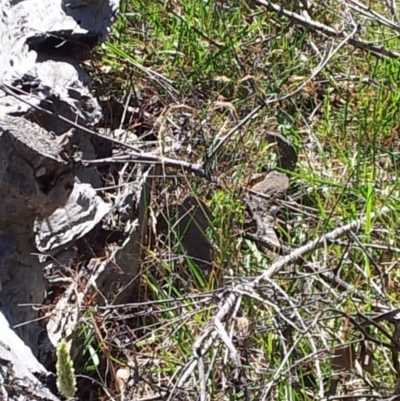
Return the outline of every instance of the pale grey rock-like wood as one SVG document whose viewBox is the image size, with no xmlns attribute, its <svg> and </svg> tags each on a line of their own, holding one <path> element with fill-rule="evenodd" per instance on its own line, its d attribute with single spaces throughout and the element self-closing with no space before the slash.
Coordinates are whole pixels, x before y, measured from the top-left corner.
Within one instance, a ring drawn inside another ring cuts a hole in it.
<svg viewBox="0 0 400 401">
<path fill-rule="evenodd" d="M 41 304 L 45 298 L 46 282 L 43 276 L 43 265 L 39 263 L 38 249 L 49 253 L 84 235 L 96 225 L 110 208 L 92 188 L 100 185 L 102 179 L 95 168 L 76 165 L 77 154 L 86 160 L 97 157 L 90 134 L 78 129 L 74 131 L 67 119 L 84 127 L 94 127 L 102 118 L 102 110 L 91 92 L 89 77 L 82 68 L 80 62 L 89 57 L 91 49 L 105 38 L 119 6 L 119 0 L 0 0 L 0 399 L 13 401 L 58 400 L 51 392 L 46 381 L 37 379 L 34 375 L 47 376 L 46 369 L 35 359 L 39 354 L 39 337 L 42 342 L 44 328 L 37 322 L 38 312 L 25 304 Z M 38 242 L 35 247 L 35 228 Z"/>
<path fill-rule="evenodd" d="M 0 28 L 0 77 L 10 83 L 15 79 L 19 78 L 36 65 L 38 53 L 36 50 L 40 45 L 49 46 L 46 50 L 56 55 L 70 49 L 76 50 L 79 44 L 88 47 L 92 47 L 98 41 L 104 40 L 108 32 L 109 27 L 116 16 L 119 4 L 118 0 L 75 1 L 67 0 L 30 0 L 15 2 L 2 0 L 2 12 Z M 60 50 L 62 46 L 66 47 Z"/>
<path fill-rule="evenodd" d="M 38 216 L 46 217 L 50 215 L 68 199 L 74 185 L 74 179 L 68 157 L 68 138 L 62 143 L 39 127 L 21 118 L 4 116 L 0 120 L 0 280 L 2 284 L 2 290 L 0 294 L 0 309 L 13 325 L 23 323 L 36 318 L 36 313 L 27 307 L 18 307 L 22 303 L 40 303 L 44 300 L 45 284 L 41 267 L 35 254 L 38 250 L 34 247 L 33 236 L 34 219 Z M 17 332 L 31 347 L 35 353 L 40 328 L 36 322 L 18 327 Z"/>
<path fill-rule="evenodd" d="M 107 204 L 97 195 L 95 190 L 88 184 L 75 184 L 74 188 L 65 205 L 59 208 L 51 215 L 43 219 L 36 219 L 34 229 L 36 236 L 36 247 L 42 252 L 48 252 L 82 237 L 94 228 L 111 209 L 111 205 Z"/>
<path fill-rule="evenodd" d="M 55 138 L 39 127 L 21 118 L 3 116 L 0 121 L 0 201 L 2 206 L 0 221 L 0 227 L 8 228 L 8 222 L 18 225 L 12 230 L 19 230 L 26 226 L 31 228 L 36 215 L 49 215 L 57 208 L 65 203 L 73 187 L 73 177 L 71 173 L 71 165 L 68 160 L 68 136 Z M 59 189 L 59 198 L 55 200 L 52 196 L 55 189 Z M 58 181 L 60 177 L 64 178 L 61 189 Z M 22 220 L 25 223 L 18 228 L 18 226 Z M 61 143 L 58 139 L 65 139 Z"/>
<path fill-rule="evenodd" d="M 7 400 L 30 401 L 59 401 L 59 398 L 50 392 L 45 383 L 48 373 L 44 367 L 37 361 L 30 348 L 26 346 L 10 327 L 6 319 L 0 311 L 0 331 L 1 335 L 0 342 L 0 400 Z"/>
<path fill-rule="evenodd" d="M 0 310 L 4 315 L 12 326 L 24 323 L 29 322 L 37 317 L 37 312 L 32 311 L 31 307 L 19 306 L 20 304 L 35 303 L 42 303 L 45 295 L 45 283 L 37 257 L 33 255 L 37 251 L 31 242 L 27 241 L 29 237 L 29 232 L 24 234 L 12 232 L 8 229 L 0 229 L 0 279 L 1 283 L 0 302 Z M 18 327 L 15 331 L 30 347 L 33 353 L 37 353 L 37 343 L 40 332 L 40 328 L 37 322 L 32 322 Z M 0 341 L 4 332 L 0 330 Z M 9 228 L 14 228 L 11 224 Z"/>
<path fill-rule="evenodd" d="M 3 93 L 0 89 L 0 117 L 5 114 L 25 117 L 58 135 L 62 134 L 71 128 L 70 124 L 59 119 L 59 115 L 86 127 L 95 125 L 99 122 L 102 112 L 97 100 L 91 95 L 89 77 L 79 64 L 79 60 L 87 57 L 95 44 L 104 39 L 111 23 L 116 16 L 119 4 L 118 0 L 105 0 L 77 2 L 54 0 L 29 0 L 14 2 L 2 0 L 2 10 L 0 28 L 0 81 L 15 88 L 14 93 L 29 104 L 16 100 L 12 95 Z M 80 132 L 75 137 L 81 146 L 82 157 L 89 159 L 93 152 L 90 135 Z M 94 168 L 87 168 L 85 173 L 81 171 L 79 177 L 87 179 L 92 185 L 97 186 L 99 182 L 99 176 Z M 37 110 L 38 105 L 46 111 Z M 49 110 L 53 115 L 44 112 Z"/>
</svg>

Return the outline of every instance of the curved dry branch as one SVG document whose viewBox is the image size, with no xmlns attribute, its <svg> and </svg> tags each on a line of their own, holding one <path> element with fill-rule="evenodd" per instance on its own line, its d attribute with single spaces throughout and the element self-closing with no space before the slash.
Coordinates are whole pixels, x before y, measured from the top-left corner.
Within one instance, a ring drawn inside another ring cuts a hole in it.
<svg viewBox="0 0 400 401">
<path fill-rule="evenodd" d="M 310 252 L 318 248 L 323 246 L 328 242 L 332 242 L 345 234 L 359 229 L 366 220 L 367 216 L 364 216 L 332 231 L 318 238 L 295 250 L 288 255 L 279 259 L 260 275 L 254 279 L 250 280 L 244 284 L 238 284 L 230 290 L 230 293 L 220 307 L 218 313 L 214 316 L 213 320 L 220 324 L 227 316 L 237 301 L 240 294 L 247 291 L 251 291 L 263 282 L 271 279 L 275 275 L 284 267 Z M 173 389 L 182 388 L 191 376 L 197 365 L 198 358 L 203 357 L 210 349 L 219 335 L 212 327 L 208 327 L 204 333 L 196 340 L 193 347 L 195 356 L 190 360 L 182 370 L 181 374 Z M 391 211 L 388 207 L 385 207 L 367 217 L 369 218 L 370 219 L 387 214 Z M 172 390 L 169 400 L 174 392 Z"/>
</svg>

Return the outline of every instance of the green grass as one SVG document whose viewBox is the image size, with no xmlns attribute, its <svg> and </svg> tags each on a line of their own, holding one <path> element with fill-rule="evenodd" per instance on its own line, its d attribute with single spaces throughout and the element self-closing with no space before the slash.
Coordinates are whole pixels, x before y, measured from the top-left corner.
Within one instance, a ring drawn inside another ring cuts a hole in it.
<svg viewBox="0 0 400 401">
<path fill-rule="evenodd" d="M 98 51 L 92 73 L 102 91 L 126 102 L 128 93 L 133 106 L 150 115 L 137 121 L 137 134 L 145 137 L 156 124 L 159 129 L 156 141 L 166 146 L 168 138 L 178 138 L 183 147 L 167 156 L 192 162 L 203 162 L 208 151 L 258 105 L 263 105 L 259 112 L 238 130 L 207 165 L 224 183 L 219 187 L 184 171 L 166 169 L 150 206 L 153 216 L 161 215 L 164 205 L 177 203 L 189 194 L 206 202 L 213 216 L 213 225 L 206 233 L 215 250 L 215 263 L 210 272 L 203 272 L 184 255 L 185 250 L 177 236 L 167 243 L 160 242 L 155 232 L 152 244 L 146 249 L 137 301 L 143 302 L 142 307 L 124 312 L 131 317 L 123 324 L 110 318 L 107 336 L 107 348 L 114 360 L 105 352 L 100 356 L 116 368 L 116 359 L 134 367 L 141 380 L 129 391 L 132 399 L 167 393 L 171 400 L 196 399 L 203 378 L 210 400 L 313 400 L 327 394 L 331 374 L 342 377 L 338 395 L 358 390 L 370 393 L 351 362 L 344 373 L 333 372 L 331 356 L 334 346 L 355 341 L 357 358 L 366 334 L 350 322 L 362 322 L 358 312 L 368 313 L 377 301 L 397 308 L 399 275 L 397 267 L 399 240 L 398 232 L 399 206 L 399 89 L 400 60 L 378 57 L 345 43 L 313 79 L 308 80 L 327 53 L 337 47 L 342 39 L 332 39 L 301 26 L 251 0 L 222 2 L 182 0 L 160 1 L 127 0 L 107 42 Z M 174 387 L 196 352 L 193 347 L 199 337 L 212 326 L 213 318 L 234 285 L 257 276 L 270 266 L 271 261 L 250 241 L 242 236 L 246 221 L 241 187 L 248 185 L 253 174 L 265 171 L 275 158 L 261 136 L 267 130 L 279 132 L 290 139 L 298 151 L 299 162 L 296 171 L 290 172 L 291 182 L 287 207 L 279 216 L 278 230 L 282 242 L 293 249 L 363 215 L 367 219 L 359 230 L 308 254 L 250 294 L 242 294 L 223 323 L 240 355 L 245 377 L 240 385 L 235 385 L 233 365 L 227 347 L 218 336 L 203 357 L 204 378 L 197 365 L 182 390 Z M 366 41 L 377 41 L 387 48 L 396 51 L 400 48 L 397 32 L 350 9 L 346 11 L 342 2 L 316 0 L 312 12 L 312 19 L 337 29 L 350 14 L 363 26 L 357 35 Z M 380 341 L 390 342 L 380 330 L 371 327 L 369 344 L 374 356 L 374 372 L 366 372 L 380 395 L 391 396 L 396 378 L 389 348 L 382 345 Z M 365 294 L 364 303 L 307 271 L 308 264 L 332 272 Z M 242 342 L 232 336 L 237 330 L 234 317 L 246 317 L 250 323 L 250 336 Z M 373 0 L 367 6 L 391 20 L 390 9 Z M 297 13 L 301 11 L 297 1 L 287 1 L 284 8 Z M 373 217 L 373 213 L 388 205 L 392 212 L 383 217 Z M 389 323 L 380 323 L 390 333 L 394 332 Z"/>
</svg>

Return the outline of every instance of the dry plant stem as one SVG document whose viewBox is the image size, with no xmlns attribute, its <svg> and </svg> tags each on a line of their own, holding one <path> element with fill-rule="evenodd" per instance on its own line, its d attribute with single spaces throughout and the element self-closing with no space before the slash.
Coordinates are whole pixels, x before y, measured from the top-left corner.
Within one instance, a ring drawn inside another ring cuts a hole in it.
<svg viewBox="0 0 400 401">
<path fill-rule="evenodd" d="M 268 396 L 269 395 L 272 388 L 276 385 L 276 381 L 278 380 L 282 373 L 285 365 L 289 363 L 289 359 L 291 355 L 295 350 L 298 346 L 298 344 L 301 340 L 301 338 L 297 338 L 291 346 L 289 350 L 285 349 L 284 356 L 280 365 L 275 371 L 274 375 L 266 387 L 263 399 L 260 401 L 265 401 L 265 400 Z"/>
<path fill-rule="evenodd" d="M 310 329 L 316 326 L 319 322 L 320 314 L 316 316 L 311 324 L 307 326 L 298 311 L 290 296 L 276 283 L 272 280 L 268 278 L 268 282 L 281 294 L 291 307 L 296 317 L 296 321 L 300 321 L 301 328 L 296 326 L 295 323 L 282 314 L 278 306 L 261 297 L 251 288 L 247 288 L 247 292 L 240 292 L 242 296 L 246 295 L 257 300 L 257 301 L 266 306 L 266 308 L 272 308 L 280 318 L 287 322 L 289 326 L 293 327 L 297 331 L 301 333 L 307 337 L 312 347 L 314 355 L 318 353 L 317 349 L 312 335 Z M 266 388 L 264 394 L 263 400 L 268 398 L 270 390 L 274 387 L 276 381 L 280 376 L 280 372 L 283 370 L 287 360 L 295 348 L 291 346 L 291 350 L 284 350 L 285 358 L 275 373 L 274 377 Z M 321 368 L 319 363 L 319 359 L 315 357 L 314 361 L 316 370 L 316 375 L 318 379 L 320 397 L 323 397 L 324 392 Z M 297 339 L 295 345 L 301 339 Z"/>
<path fill-rule="evenodd" d="M 304 17 L 299 14 L 293 12 L 285 9 L 281 6 L 275 4 L 268 0 L 255 0 L 255 3 L 267 7 L 267 9 L 287 17 L 294 22 L 299 24 L 313 31 L 319 32 L 331 37 L 345 37 L 345 33 L 339 32 L 329 26 Z M 364 41 L 360 39 L 350 38 L 347 42 L 355 47 L 360 49 L 369 51 L 376 56 L 383 56 L 396 59 L 400 58 L 400 53 L 395 52 L 384 47 L 385 46 L 380 46 L 373 43 Z"/>
<path fill-rule="evenodd" d="M 204 170 L 200 164 L 195 164 L 180 160 L 158 155 L 140 151 L 134 154 L 129 154 L 107 158 L 95 160 L 82 160 L 82 164 L 100 165 L 114 163 L 129 163 L 158 164 L 177 168 L 194 173 L 195 175 L 206 179 L 210 182 L 217 183 L 217 178 Z"/>
<path fill-rule="evenodd" d="M 386 3 L 386 4 L 390 10 L 391 14 L 392 17 L 395 22 L 400 25 L 400 21 L 398 17 L 397 9 L 396 0 L 387 0 Z"/>
<path fill-rule="evenodd" d="M 235 380 L 240 382 L 242 370 L 242 366 L 239 355 L 224 327 L 219 319 L 215 317 L 214 320 L 214 326 L 220 337 L 223 342 L 228 349 L 231 355 L 231 358 L 234 363 L 236 368 L 235 371 Z"/>
<path fill-rule="evenodd" d="M 400 26 L 386 18 L 377 12 L 372 9 L 368 7 L 364 4 L 356 0 L 347 0 L 347 5 L 351 8 L 360 13 L 372 19 L 377 21 L 381 24 L 390 28 L 398 32 L 400 32 Z"/>
<path fill-rule="evenodd" d="M 183 369 L 183 373 L 177 382 L 176 382 L 167 399 L 167 401 L 171 401 L 173 396 L 174 390 L 183 386 L 190 377 L 194 370 L 197 364 L 197 359 L 202 358 L 213 345 L 215 346 L 217 337 L 218 337 L 217 332 L 209 327 L 205 329 L 207 335 L 200 335 L 200 342 L 198 338 L 194 344 L 193 348 L 195 357 L 190 360 Z M 202 343 L 206 338 L 210 333 L 210 336 L 202 348 Z"/>
<path fill-rule="evenodd" d="M 206 383 L 204 369 L 204 362 L 202 357 L 199 357 L 198 360 L 199 384 L 200 382 L 200 401 L 206 401 L 207 399 Z"/>
<path fill-rule="evenodd" d="M 302 256 L 324 245 L 353 230 L 358 230 L 368 217 L 362 217 L 334 230 L 295 250 L 288 255 L 278 260 L 271 265 L 269 269 L 265 270 L 261 275 L 245 284 L 239 284 L 234 287 L 217 314 L 215 315 L 214 320 L 221 322 L 229 312 L 234 305 L 240 292 L 246 291 L 246 289 L 257 287 L 262 281 L 270 279 L 282 269 L 286 265 L 293 262 Z M 214 343 L 216 336 L 215 331 L 212 331 L 210 337 L 204 346 L 200 349 L 202 342 L 207 337 L 202 335 L 200 341 L 196 339 L 196 352 L 194 357 L 190 360 L 184 369 L 180 378 L 173 388 L 178 388 L 182 387 L 192 374 L 197 364 L 198 355 L 205 355 Z M 390 208 L 384 207 L 375 213 L 371 213 L 370 218 L 384 215 L 390 212 Z"/>
<path fill-rule="evenodd" d="M 163 400 L 165 396 L 165 394 L 156 393 L 156 394 L 149 396 L 141 398 L 137 398 L 136 401 L 150 401 Z"/>
<path fill-rule="evenodd" d="M 350 34 L 346 35 L 336 48 L 332 51 L 330 51 L 326 57 L 320 61 L 319 65 L 315 68 L 311 76 L 295 90 L 292 92 L 287 94 L 280 98 L 280 102 L 281 101 L 285 100 L 295 95 L 301 91 L 304 87 L 316 77 L 329 62 L 333 57 L 346 43 L 350 41 L 357 31 L 358 27 L 354 25 L 354 28 Z"/>
<path fill-rule="evenodd" d="M 299 321 L 302 327 L 301 330 L 296 329 L 305 335 L 312 347 L 313 353 L 317 354 L 317 347 L 316 345 L 310 329 L 314 326 L 318 324 L 319 319 L 318 316 L 314 318 L 312 324 L 308 326 L 305 323 L 298 310 L 292 301 L 291 297 L 276 283 L 272 280 L 268 278 L 268 281 L 277 291 L 281 293 L 292 309 L 297 321 Z M 315 358 L 314 362 L 316 370 L 317 381 L 319 385 L 319 395 L 321 399 L 324 394 L 324 390 L 322 377 L 322 373 L 320 365 L 320 360 L 317 358 Z M 278 307 L 274 306 L 277 310 L 279 314 L 279 311 Z M 295 325 L 292 323 L 288 323 L 293 327 Z"/>
<path fill-rule="evenodd" d="M 382 272 L 382 270 L 379 265 L 375 261 L 373 257 L 369 254 L 367 250 L 358 238 L 357 236 L 352 233 L 351 232 L 351 237 L 358 245 L 361 251 L 369 261 L 379 274 L 379 276 L 381 283 L 381 288 L 379 288 L 377 284 L 374 282 L 375 281 L 370 279 L 370 281 L 373 286 L 377 292 L 379 294 L 383 297 L 385 292 L 380 289 L 385 289 L 385 280 L 384 275 Z"/>
<path fill-rule="evenodd" d="M 361 218 L 341 227 L 336 228 L 332 231 L 297 249 L 290 254 L 280 259 L 271 265 L 271 267 L 249 284 L 251 287 L 255 287 L 261 281 L 270 278 L 282 269 L 285 265 L 294 261 L 303 255 L 322 246 L 327 242 L 332 242 L 337 238 L 348 232 L 359 229 L 359 227 L 366 221 L 366 216 Z M 386 214 L 391 210 L 387 207 L 383 207 L 377 213 L 371 213 L 370 218 Z"/>
</svg>

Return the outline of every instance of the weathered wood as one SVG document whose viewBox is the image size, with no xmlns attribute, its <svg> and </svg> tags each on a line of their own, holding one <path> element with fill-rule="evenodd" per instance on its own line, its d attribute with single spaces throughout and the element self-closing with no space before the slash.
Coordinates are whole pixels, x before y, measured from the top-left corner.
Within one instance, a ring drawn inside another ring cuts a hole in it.
<svg viewBox="0 0 400 401">
<path fill-rule="evenodd" d="M 7 321 L 0 311 L 0 331 L 1 335 L 0 344 L 0 400 L 19 400 L 42 401 L 57 401 L 60 399 L 52 393 L 48 388 L 51 381 L 51 377 L 44 367 L 37 361 L 30 348 L 26 346 L 23 342 L 9 326 Z"/>
<path fill-rule="evenodd" d="M 102 111 L 97 101 L 91 94 L 89 77 L 81 67 L 79 61 L 88 57 L 92 48 L 104 39 L 119 7 L 119 0 L 0 0 L 0 334 L 0 399 L 17 400 L 59 400 L 48 387 L 48 372 L 36 359 L 39 353 L 39 338 L 45 329 L 37 323 L 37 311 L 21 304 L 43 303 L 46 285 L 43 275 L 43 267 L 39 262 L 37 252 L 51 252 L 87 234 L 110 209 L 94 190 L 102 182 L 96 169 L 77 165 L 74 152 L 78 151 L 86 159 L 97 157 L 90 135 L 78 129 L 73 131 L 70 123 L 59 119 L 60 115 L 84 127 L 92 127 L 100 121 Z M 18 325 L 15 331 L 10 326 Z"/>
</svg>

